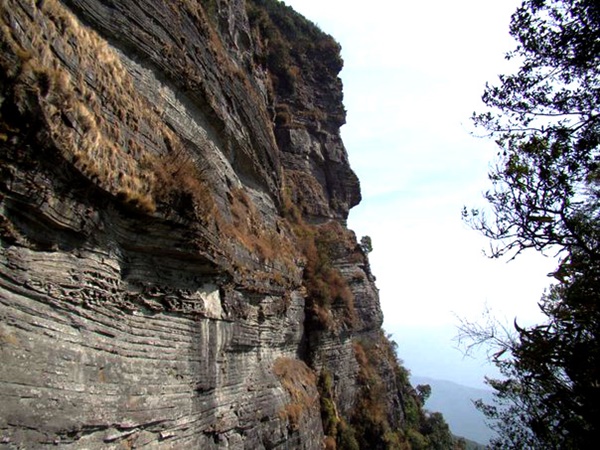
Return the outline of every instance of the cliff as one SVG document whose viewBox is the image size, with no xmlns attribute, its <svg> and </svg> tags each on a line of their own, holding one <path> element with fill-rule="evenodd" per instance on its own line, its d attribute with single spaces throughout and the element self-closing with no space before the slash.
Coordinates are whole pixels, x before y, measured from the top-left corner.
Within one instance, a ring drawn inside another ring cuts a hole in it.
<svg viewBox="0 0 600 450">
<path fill-rule="evenodd" d="M 360 201 L 360 190 L 338 130 L 344 122 L 339 44 L 289 8 L 273 0 L 140 1 L 84 0 L 4 0 L 0 6 L 0 445 L 9 448 L 203 448 L 355 448 L 368 442 L 375 448 L 408 448 L 423 418 L 418 399 L 381 328 L 382 315 L 367 256 L 345 224 L 349 209 Z"/>
</svg>

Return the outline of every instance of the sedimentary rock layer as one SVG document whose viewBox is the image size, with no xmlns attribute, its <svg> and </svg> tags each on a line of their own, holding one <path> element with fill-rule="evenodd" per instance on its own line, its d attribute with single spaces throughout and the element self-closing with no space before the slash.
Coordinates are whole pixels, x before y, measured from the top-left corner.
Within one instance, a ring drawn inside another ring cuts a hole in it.
<svg viewBox="0 0 600 450">
<path fill-rule="evenodd" d="M 317 379 L 323 371 L 336 375 L 332 395 L 339 420 L 351 418 L 361 384 L 355 342 L 379 336 L 382 319 L 377 293 L 364 251 L 344 225 L 349 209 L 360 200 L 359 188 L 338 131 L 345 118 L 341 98 L 339 49 L 331 38 L 292 14 L 290 23 L 314 33 L 302 51 L 280 30 L 273 36 L 290 44 L 282 65 L 276 65 L 268 26 L 274 26 L 263 1 L 206 1 L 6 0 L 0 5 L 0 447 L 39 448 L 58 444 L 65 448 L 322 448 L 324 436 Z M 391 375 L 390 406 L 397 406 L 399 393 Z M 324 58 L 311 58 L 309 52 L 317 52 Z"/>
</svg>

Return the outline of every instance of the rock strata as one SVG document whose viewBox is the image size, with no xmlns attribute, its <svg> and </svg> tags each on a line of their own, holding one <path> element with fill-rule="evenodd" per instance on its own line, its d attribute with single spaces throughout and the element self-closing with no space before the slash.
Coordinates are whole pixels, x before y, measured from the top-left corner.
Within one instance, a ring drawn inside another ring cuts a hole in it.
<svg viewBox="0 0 600 450">
<path fill-rule="evenodd" d="M 382 315 L 368 259 L 345 224 L 349 209 L 360 201 L 359 183 L 350 166 L 338 129 L 344 123 L 339 48 L 333 39 L 283 5 L 273 1 L 213 0 L 209 1 L 5 0 L 0 6 L 0 442 L 1 448 L 148 448 L 321 449 L 334 433 L 325 426 L 325 399 L 335 406 L 335 423 L 351 423 L 365 391 L 365 364 L 360 345 L 381 340 Z M 402 425 L 402 391 L 393 368 L 383 364 L 375 369 L 387 388 L 385 410 L 394 428 Z M 325 373 L 334 375 L 331 389 L 319 384 Z"/>
</svg>

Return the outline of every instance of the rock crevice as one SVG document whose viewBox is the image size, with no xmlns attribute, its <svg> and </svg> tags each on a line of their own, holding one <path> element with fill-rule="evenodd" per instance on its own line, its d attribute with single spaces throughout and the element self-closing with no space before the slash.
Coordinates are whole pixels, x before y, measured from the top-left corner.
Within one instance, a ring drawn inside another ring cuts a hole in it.
<svg viewBox="0 0 600 450">
<path fill-rule="evenodd" d="M 344 120 L 338 43 L 277 1 L 237 0 L 115 2 L 108 0 L 5 0 L 0 8 L 0 446 L 11 448 L 154 448 L 319 449 L 337 433 L 324 427 L 324 397 L 335 403 L 336 423 L 351 423 L 365 387 L 357 341 L 379 342 L 383 317 L 367 257 L 345 225 L 349 209 L 360 201 L 359 183 L 351 168 L 338 130 Z M 380 376 L 388 382 L 390 409 L 401 404 L 395 369 L 382 365 Z M 326 373 L 334 374 L 334 385 L 324 393 L 317 380 Z M 393 427 L 400 427 L 402 417 L 395 417 Z"/>
</svg>

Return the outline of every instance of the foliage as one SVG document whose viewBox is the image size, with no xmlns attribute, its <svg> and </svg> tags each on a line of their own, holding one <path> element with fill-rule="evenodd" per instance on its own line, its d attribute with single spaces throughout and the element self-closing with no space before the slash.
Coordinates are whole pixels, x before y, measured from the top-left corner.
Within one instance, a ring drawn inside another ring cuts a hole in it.
<svg viewBox="0 0 600 450">
<path fill-rule="evenodd" d="M 445 449 L 453 449 L 456 443 L 441 413 L 429 413 L 424 410 L 420 395 L 409 383 L 409 374 L 398 359 L 396 353 L 396 343 L 382 333 L 375 339 L 362 339 L 354 342 L 355 354 L 360 367 L 359 376 L 360 389 L 352 418 L 350 423 L 360 448 L 379 449 Z M 401 401 L 400 411 L 390 411 L 394 406 L 390 404 L 389 391 L 390 384 L 395 386 Z M 392 416 L 398 412 L 402 418 L 397 425 Z M 421 386 L 422 395 L 426 395 L 427 387 Z M 391 368 L 392 380 L 387 377 Z"/>
<path fill-rule="evenodd" d="M 580 227 L 588 225 L 583 220 L 589 184 L 597 179 L 600 135 L 600 117 L 598 108 L 600 104 L 600 7 L 593 0 L 525 0 L 513 16 L 510 29 L 511 34 L 518 42 L 517 48 L 506 57 L 521 62 L 521 68 L 514 74 L 500 76 L 500 86 L 487 85 L 483 98 L 487 111 L 474 117 L 475 124 L 484 128 L 495 138 L 501 149 L 497 165 L 490 174 L 493 189 L 485 195 L 494 212 L 492 221 L 480 210 L 464 211 L 465 218 L 476 228 L 496 241 L 491 256 L 498 256 L 508 253 L 518 253 L 527 248 L 542 250 L 555 246 L 567 250 L 575 246 L 597 251 L 597 241 L 589 242 L 582 240 Z"/>
<path fill-rule="evenodd" d="M 429 444 L 429 449 L 434 450 L 442 450 L 451 449 L 453 446 L 453 439 L 448 426 L 444 419 L 442 414 L 438 412 L 433 412 L 433 413 L 426 415 L 421 426 L 421 433 L 427 437 Z"/>
<path fill-rule="evenodd" d="M 273 372 L 279 379 L 282 385 L 288 393 L 291 401 L 284 408 L 280 413 L 282 418 L 286 418 L 292 429 L 297 430 L 301 419 L 307 410 L 311 409 L 317 400 L 316 378 L 313 372 L 303 361 L 289 358 L 278 358 L 273 365 Z"/>
<path fill-rule="evenodd" d="M 423 406 L 429 397 L 430 397 L 431 393 L 431 387 L 428 383 L 423 385 L 417 385 L 415 389 L 416 389 L 419 400 L 420 401 Z"/>
<path fill-rule="evenodd" d="M 360 367 L 359 378 L 360 387 L 351 424 L 355 430 L 360 448 L 388 449 L 384 437 L 392 432 L 387 415 L 387 406 L 385 386 L 378 369 L 380 362 L 372 342 L 366 341 L 359 342 L 354 342 L 355 355 Z"/>
<path fill-rule="evenodd" d="M 317 387 L 319 392 L 321 405 L 321 414 L 323 425 L 323 429 L 326 436 L 329 436 L 335 439 L 337 432 L 337 426 L 339 421 L 332 393 L 333 389 L 333 381 L 330 373 L 325 369 L 323 369 L 320 375 Z"/>
<path fill-rule="evenodd" d="M 346 421 L 341 420 L 338 424 L 337 437 L 337 447 L 341 450 L 360 450 L 361 448 L 358 443 L 356 439 L 354 429 L 345 422 Z"/>
<path fill-rule="evenodd" d="M 326 448 L 345 450 L 361 450 L 355 436 L 355 431 L 353 427 L 349 426 L 343 418 L 338 415 L 333 397 L 333 381 L 330 373 L 325 368 L 321 372 L 317 386 L 319 391 L 321 406 L 321 414 L 324 432 L 326 436 Z"/>
<path fill-rule="evenodd" d="M 348 328 L 354 327 L 357 321 L 356 311 L 354 305 L 354 297 L 346 279 L 335 265 L 335 261 L 344 257 L 348 251 L 345 239 L 347 233 L 338 222 L 333 221 L 322 225 L 310 225 L 304 222 L 300 213 L 294 205 L 286 199 L 287 209 L 285 214 L 291 224 L 299 248 L 305 259 L 303 278 L 307 293 L 305 309 L 309 326 L 319 329 L 333 329 L 336 325 L 334 321 L 333 308 L 338 306 L 342 313 L 341 321 Z"/>
<path fill-rule="evenodd" d="M 276 0 L 248 0 L 247 5 L 249 19 L 253 28 L 257 30 L 262 39 L 266 43 L 264 63 L 273 76 L 278 92 L 289 95 L 295 92 L 297 80 L 300 75 L 300 67 L 304 71 L 314 68 L 312 75 L 317 79 L 337 77 L 343 65 L 340 53 L 341 47 L 332 37 L 324 33 L 314 24 L 283 3 Z"/>
<path fill-rule="evenodd" d="M 478 328 L 472 324 L 465 324 L 462 330 L 477 342 L 493 342 L 495 348 L 492 358 L 505 379 L 487 381 L 495 390 L 496 404 L 490 406 L 477 401 L 477 407 L 483 411 L 500 437 L 493 442 L 494 448 L 511 449 L 529 448 L 536 449 L 548 448 L 575 449 L 586 448 L 600 437 L 600 428 L 596 419 L 600 411 L 600 348 L 599 344 L 600 334 L 600 268 L 599 263 L 579 260 L 577 256 L 572 256 L 572 261 L 579 269 L 570 269 L 570 275 L 560 283 L 552 286 L 542 299 L 539 306 L 548 319 L 543 324 L 522 329 L 515 322 L 515 332 L 495 324 Z"/>
<path fill-rule="evenodd" d="M 505 380 L 487 380 L 494 389 L 497 402 L 493 405 L 477 404 L 500 435 L 493 443 L 494 448 L 511 449 L 579 449 L 592 448 L 600 437 L 600 428 L 597 420 L 600 397 L 600 207 L 599 172 L 600 115 L 600 4 L 590 0 L 525 0 L 512 17 L 510 32 L 519 44 L 507 57 L 520 62 L 520 68 L 515 74 L 500 76 L 500 86 L 487 86 L 482 100 L 490 110 L 474 117 L 475 123 L 487 129 L 500 145 L 499 162 L 490 175 L 493 187 L 486 195 L 493 213 L 492 222 L 479 210 L 464 211 L 465 219 L 495 242 L 490 256 L 517 255 L 528 248 L 544 251 L 551 248 L 561 256 L 561 262 L 553 275 L 557 281 L 543 297 L 539 305 L 547 320 L 542 324 L 521 329 L 515 320 L 514 331 L 492 320 L 486 327 L 465 323 L 462 327 L 463 336 L 471 339 L 474 345 L 484 343 L 491 344 L 491 358 L 499 368 Z"/>
<path fill-rule="evenodd" d="M 360 241 L 360 246 L 362 250 L 365 254 L 371 253 L 373 251 L 372 240 L 370 236 L 363 236 Z"/>
</svg>

